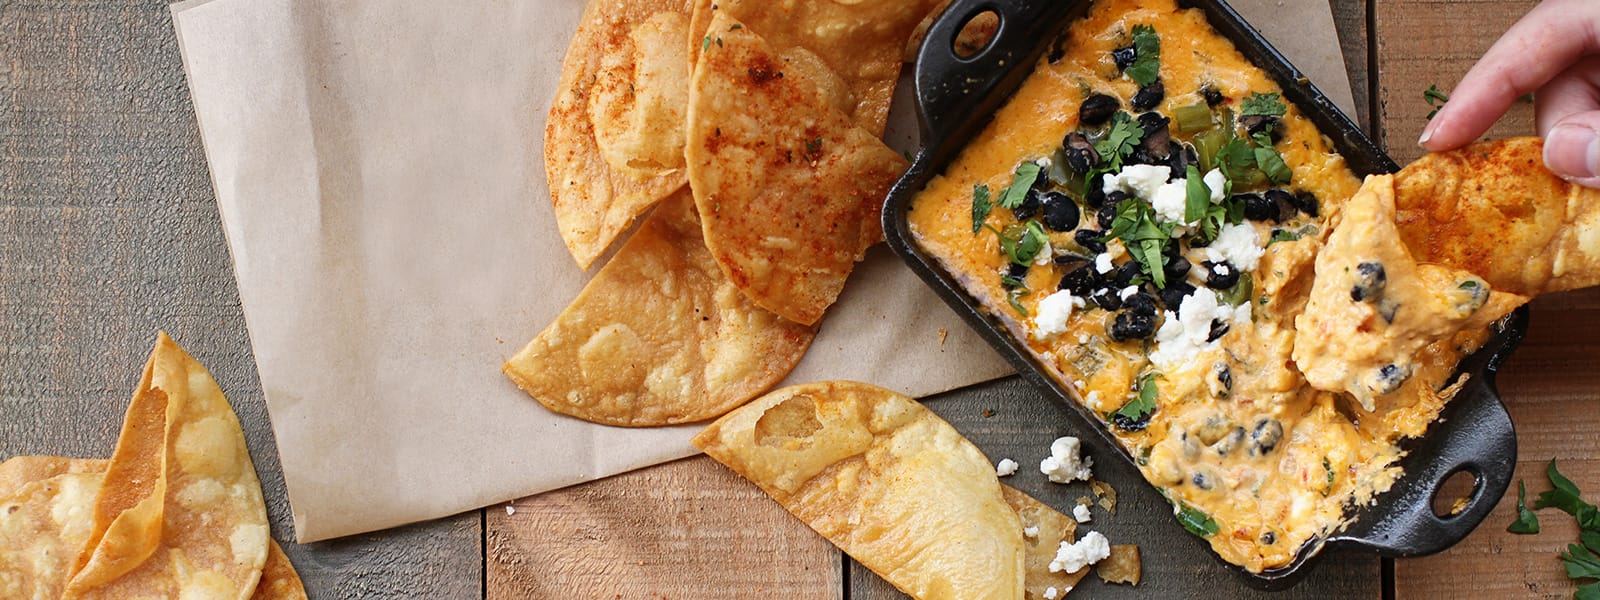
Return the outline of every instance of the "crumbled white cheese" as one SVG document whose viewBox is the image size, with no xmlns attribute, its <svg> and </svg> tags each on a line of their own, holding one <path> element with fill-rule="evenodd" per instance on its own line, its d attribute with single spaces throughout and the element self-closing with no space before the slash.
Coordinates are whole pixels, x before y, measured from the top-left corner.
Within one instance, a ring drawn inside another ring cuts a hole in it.
<svg viewBox="0 0 1600 600">
<path fill-rule="evenodd" d="M 1085 306 L 1084 300 L 1073 295 L 1069 291 L 1059 290 L 1041 300 L 1035 309 L 1037 313 L 1034 319 L 1034 330 L 1036 339 L 1045 339 L 1067 331 L 1067 322 L 1075 308 L 1081 308 Z"/>
<path fill-rule="evenodd" d="M 1040 250 L 1033 260 L 1033 265 L 1042 266 L 1050 264 L 1054 258 L 1054 251 L 1048 240 L 1045 240 Z"/>
<path fill-rule="evenodd" d="M 1190 223 L 1185 218 L 1187 202 L 1187 184 L 1185 179 L 1180 179 L 1160 185 L 1149 199 L 1159 221 L 1184 224 Z"/>
<path fill-rule="evenodd" d="M 1148 199 L 1152 198 L 1157 188 L 1166 183 L 1170 177 L 1171 170 L 1169 166 L 1159 165 L 1133 164 L 1123 167 L 1119 173 L 1106 175 L 1103 180 L 1102 190 L 1108 194 L 1114 191 L 1121 191 L 1141 198 Z"/>
<path fill-rule="evenodd" d="M 1091 531 L 1075 543 L 1061 542 L 1055 557 L 1048 566 L 1049 572 L 1075 572 L 1108 557 L 1110 552 L 1109 542 L 1105 536 L 1098 532 Z"/>
<path fill-rule="evenodd" d="M 1023 529 L 1023 535 L 1028 538 L 1037 538 L 1040 529 L 1036 526 L 1028 526 Z"/>
<path fill-rule="evenodd" d="M 1139 292 L 1139 287 L 1130 285 L 1122 289 L 1118 294 L 1120 299 L 1124 301 L 1128 300 Z"/>
<path fill-rule="evenodd" d="M 506 505 L 504 508 L 508 516 L 514 515 L 516 511 L 515 507 L 512 505 Z"/>
<path fill-rule="evenodd" d="M 1058 597 L 1058 591 L 1056 587 L 1050 585 L 1042 594 L 1042 598 L 1045 600 L 1056 600 Z"/>
<path fill-rule="evenodd" d="M 1152 363 L 1164 370 L 1174 371 L 1191 362 L 1196 354 L 1214 347 L 1218 344 L 1218 340 L 1208 341 L 1214 319 L 1232 323 L 1242 316 L 1247 321 L 1249 317 L 1248 304 L 1244 305 L 1243 311 L 1219 302 L 1215 292 L 1207 288 L 1199 288 L 1183 300 L 1177 312 L 1165 311 L 1163 322 L 1155 334 L 1156 348 L 1149 356 Z"/>
<path fill-rule="evenodd" d="M 1004 477 L 1012 475 L 1016 473 L 1020 465 L 1015 461 L 1009 458 L 1002 458 L 997 464 L 995 468 L 997 477 Z"/>
<path fill-rule="evenodd" d="M 1072 514 L 1075 520 L 1079 523 L 1088 523 L 1091 519 L 1091 514 L 1087 505 L 1081 504 L 1076 504 L 1072 510 Z"/>
<path fill-rule="evenodd" d="M 1098 391 L 1090 391 L 1084 398 L 1085 402 L 1090 408 L 1098 411 L 1104 409 L 1101 405 L 1101 399 Z"/>
<path fill-rule="evenodd" d="M 1203 175 L 1202 180 L 1207 186 L 1210 192 L 1210 201 L 1213 203 L 1220 203 L 1224 198 L 1224 189 L 1226 185 L 1226 180 L 1223 174 L 1217 169 L 1212 169 Z"/>
<path fill-rule="evenodd" d="M 1092 476 L 1091 468 L 1093 464 L 1092 458 L 1080 456 L 1080 439 L 1070 436 L 1065 436 L 1055 440 L 1051 446 L 1051 456 L 1042 461 L 1040 467 L 1041 472 L 1047 475 L 1050 481 L 1057 483 L 1066 483 L 1077 480 L 1089 480 Z"/>
<path fill-rule="evenodd" d="M 1051 158 L 1047 156 L 1038 158 L 1034 161 L 1036 165 L 1040 167 L 1043 170 L 1047 170 L 1054 164 Z"/>
<path fill-rule="evenodd" d="M 1216 263 L 1212 269 L 1215 274 L 1222 277 L 1228 276 L 1232 271 L 1226 263 Z"/>
<path fill-rule="evenodd" d="M 1255 227 L 1248 223 L 1223 225 L 1214 241 L 1206 247 L 1207 258 L 1214 262 L 1229 262 L 1237 268 L 1247 272 L 1255 269 L 1264 251 Z"/>
<path fill-rule="evenodd" d="M 1098 273 L 1103 274 L 1108 273 L 1114 269 L 1112 258 L 1108 253 L 1099 253 L 1095 259 L 1095 268 Z"/>
</svg>

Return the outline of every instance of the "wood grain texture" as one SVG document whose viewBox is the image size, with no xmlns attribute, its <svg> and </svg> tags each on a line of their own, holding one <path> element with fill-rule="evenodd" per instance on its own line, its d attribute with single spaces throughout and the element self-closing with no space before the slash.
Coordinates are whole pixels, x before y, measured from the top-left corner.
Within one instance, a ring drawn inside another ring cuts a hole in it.
<svg viewBox="0 0 1600 600">
<path fill-rule="evenodd" d="M 239 414 L 266 496 L 274 532 L 316 598 L 478 597 L 481 593 L 481 533 L 479 512 L 420 526 L 311 546 L 292 545 L 282 477 L 165 1 L 0 1 L 0 458 L 21 454 L 110 456 L 124 409 L 158 330 L 165 329 L 211 370 Z"/>
<path fill-rule="evenodd" d="M 1331 555 L 1324 557 L 1307 579 L 1287 593 L 1267 594 L 1251 590 L 1242 579 L 1224 567 L 1206 545 L 1183 529 L 1173 517 L 1171 505 L 1145 481 L 1135 468 L 1069 410 L 1043 397 L 1018 376 L 967 388 L 924 400 L 924 404 L 946 419 L 987 454 L 993 463 L 1009 457 L 1022 465 L 1016 474 L 1002 480 L 1059 510 L 1071 508 L 1078 497 L 1092 496 L 1089 486 L 1081 481 L 1063 485 L 1049 482 L 1038 468 L 1054 438 L 1067 435 L 1081 438 L 1085 454 L 1093 458 L 1095 476 L 1114 485 L 1119 497 L 1116 515 L 1094 506 L 1090 523 L 1080 525 L 1079 536 L 1088 531 L 1100 531 L 1114 543 L 1137 543 L 1142 549 L 1144 576 L 1139 587 L 1105 584 L 1093 575 L 1084 579 L 1077 593 L 1086 598 L 1190 598 L 1208 595 L 1224 598 L 1380 598 L 1382 593 L 1379 558 L 1368 555 Z M 903 598 L 907 597 L 861 566 L 851 564 L 851 600 Z"/>
<path fill-rule="evenodd" d="M 844 597 L 842 554 L 754 486 L 706 456 L 698 456 L 516 501 L 512 513 L 495 506 L 487 510 L 487 597 L 491 599 L 633 598 L 718 599 L 765 597 L 821 599 Z"/>
<path fill-rule="evenodd" d="M 1600 293 L 1598 288 L 1540 298 L 1533 303 L 1529 336 L 1503 368 L 1497 383 L 1519 433 L 1517 478 L 1527 482 L 1529 507 L 1538 493 L 1550 489 L 1544 468 L 1552 457 L 1591 502 L 1600 502 L 1600 407 Z M 1578 540 L 1574 519 L 1555 509 L 1539 511 L 1542 531 L 1539 535 L 1515 535 L 1504 530 L 1516 518 L 1514 486 L 1483 524 L 1459 545 L 1432 557 L 1396 561 L 1396 599 L 1503 597 L 1570 598 L 1575 587 L 1563 571 L 1556 554 Z"/>
<path fill-rule="evenodd" d="M 1427 121 L 1426 116 L 1431 110 L 1421 95 L 1431 84 L 1448 93 L 1460 78 L 1509 26 L 1537 2 L 1533 0 L 1373 0 L 1376 30 L 1368 33 L 1376 38 L 1376 62 L 1378 66 L 1375 95 L 1382 114 L 1378 124 L 1379 143 L 1386 144 L 1392 157 L 1403 166 L 1424 152 L 1415 143 Z M 1486 134 L 1487 138 L 1534 134 L 1532 103 L 1519 99 L 1505 117 Z"/>
</svg>

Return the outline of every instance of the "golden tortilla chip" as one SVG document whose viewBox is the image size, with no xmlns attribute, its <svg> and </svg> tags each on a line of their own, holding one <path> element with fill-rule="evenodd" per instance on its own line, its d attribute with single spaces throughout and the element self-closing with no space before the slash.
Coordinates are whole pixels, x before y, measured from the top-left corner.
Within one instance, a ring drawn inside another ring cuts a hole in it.
<svg viewBox="0 0 1600 600">
<path fill-rule="evenodd" d="M 1124 583 L 1137 586 L 1142 576 L 1142 567 L 1138 545 L 1111 545 L 1109 556 L 1096 564 L 1095 569 L 1099 577 L 1107 583 Z"/>
<path fill-rule="evenodd" d="M 558 318 L 505 365 L 503 371 L 525 391 L 551 410 L 601 424 L 624 426 L 654 426 L 698 421 L 716 417 L 743 403 L 782 379 L 801 358 L 816 333 L 812 328 L 788 321 L 756 306 L 728 281 L 702 242 L 701 227 L 687 192 L 682 192 L 659 207 Z"/>
<path fill-rule="evenodd" d="M 798 323 L 815 324 L 837 297 L 855 263 L 882 237 L 879 214 L 887 189 L 906 167 L 904 159 L 830 106 L 818 86 L 787 65 L 763 39 L 722 12 L 715 13 L 710 26 L 720 37 L 700 55 L 691 84 L 687 154 L 691 186 L 702 221 L 706 244 L 734 285 L 761 306 Z"/>
<path fill-rule="evenodd" d="M 941 0 L 912 0 L 903 2 L 818 0 L 797 0 L 779 3 L 768 0 L 699 0 L 694 2 L 689 61 L 694 62 L 701 52 L 726 43 L 734 22 L 764 38 L 780 55 L 789 56 L 792 48 L 804 48 L 847 84 L 850 96 L 845 113 L 857 125 L 875 137 L 882 135 L 900 70 L 903 50 L 913 30 Z M 718 15 L 731 20 L 720 26 L 711 24 Z"/>
<path fill-rule="evenodd" d="M 69 458 L 50 461 L 47 469 L 37 469 L 44 464 L 33 460 L 53 457 L 20 457 L 0 464 L 0 598 L 51 599 L 60 597 L 74 559 L 89 537 L 92 527 L 92 509 L 104 475 L 93 467 L 104 467 L 104 461 L 86 461 L 72 462 Z"/>
<path fill-rule="evenodd" d="M 1025 555 L 1021 519 L 1007 504 L 991 463 L 979 450 L 942 419 L 909 397 L 868 384 L 834 381 L 781 388 L 719 419 L 692 440 L 695 445 L 759 487 L 836 546 L 901 590 L 918 598 L 1018 598 L 1023 596 Z"/>
<path fill-rule="evenodd" d="M 1454 151 L 1427 155 L 1404 168 L 1394 178 L 1396 218 L 1401 236 L 1419 262 L 1437 263 L 1468 271 L 1488 281 L 1493 288 L 1525 297 L 1600 284 L 1600 191 L 1565 182 L 1544 168 L 1541 138 L 1523 137 L 1473 144 Z"/>
<path fill-rule="evenodd" d="M 260 580 L 252 600 L 306 600 L 307 596 L 302 581 L 292 564 L 277 543 L 273 542 L 270 546 L 268 555 L 262 569 Z"/>
<path fill-rule="evenodd" d="M 1367 412 L 1375 411 L 1377 398 L 1400 391 L 1418 367 L 1422 350 L 1461 331 L 1480 330 L 1528 299 L 1490 289 L 1490 284 L 1470 272 L 1438 265 L 1418 264 L 1397 233 L 1394 176 L 1377 175 L 1369 177 L 1341 210 L 1339 220 L 1316 259 L 1315 278 L 1305 310 L 1295 318 L 1296 333 L 1292 357 L 1308 383 L 1317 389 L 1351 394 Z"/>
<path fill-rule="evenodd" d="M 270 545 L 264 502 L 236 415 L 209 373 L 163 333 L 159 337 L 128 411 L 122 434 L 95 503 L 94 527 L 72 573 L 63 598 L 192 597 L 248 599 L 255 592 Z"/>
<path fill-rule="evenodd" d="M 998 30 L 999 20 L 997 13 L 986 11 L 976 15 L 958 33 L 955 45 L 958 54 L 969 56 L 986 46 Z M 933 23 L 943 14 L 950 0 L 941 0 L 913 30 L 904 50 L 903 63 L 914 63 L 928 31 Z"/>
<path fill-rule="evenodd" d="M 1004 499 L 1017 514 L 1024 530 L 1036 527 L 1037 534 L 1031 537 L 1024 535 L 1025 557 L 1025 586 L 1028 600 L 1043 599 L 1046 590 L 1053 587 L 1057 590 L 1056 598 L 1061 598 L 1088 574 L 1088 567 L 1072 572 L 1051 572 L 1049 566 L 1055 558 L 1061 542 L 1073 543 L 1077 524 L 1075 520 L 1020 491 L 1003 484 L 1001 488 Z"/>
<path fill-rule="evenodd" d="M 683 149 L 689 63 L 679 50 L 690 29 L 686 0 L 590 0 L 565 58 L 558 91 L 550 112 L 545 135 L 545 169 L 561 237 L 580 266 L 587 269 L 639 215 L 683 186 L 686 181 Z"/>
</svg>

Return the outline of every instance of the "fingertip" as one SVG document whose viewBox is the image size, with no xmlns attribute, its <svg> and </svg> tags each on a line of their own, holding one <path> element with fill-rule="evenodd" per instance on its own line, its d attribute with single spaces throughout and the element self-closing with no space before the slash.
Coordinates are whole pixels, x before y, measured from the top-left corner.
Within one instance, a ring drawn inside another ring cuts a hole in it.
<svg viewBox="0 0 1600 600">
<path fill-rule="evenodd" d="M 1568 119 L 1556 124 L 1546 135 L 1543 151 L 1544 164 L 1551 172 L 1569 181 L 1590 187 L 1595 187 L 1595 182 L 1600 180 L 1600 131 L 1590 119 Z"/>
</svg>

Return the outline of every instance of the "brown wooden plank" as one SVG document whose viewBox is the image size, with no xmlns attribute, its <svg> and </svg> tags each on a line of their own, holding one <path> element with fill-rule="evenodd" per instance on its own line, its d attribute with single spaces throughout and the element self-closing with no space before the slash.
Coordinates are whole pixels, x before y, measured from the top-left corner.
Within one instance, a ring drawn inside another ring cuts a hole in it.
<svg viewBox="0 0 1600 600">
<path fill-rule="evenodd" d="M 477 512 L 429 524 L 311 546 L 292 545 L 283 482 L 175 42 L 166 2 L 31 0 L 0 5 L 0 171 L 0 458 L 18 454 L 110 455 L 127 401 L 158 329 L 165 329 L 213 371 L 238 413 L 263 484 L 273 528 L 314 597 L 467 598 L 481 595 L 481 534 Z"/>
<path fill-rule="evenodd" d="M 709 600 L 758 597 L 843 598 L 841 553 L 753 485 L 707 457 L 698 456 L 516 501 L 511 512 L 495 506 L 487 510 L 487 598 L 688 598 Z"/>
<path fill-rule="evenodd" d="M 1600 296 L 1600 288 L 1537 299 L 1534 303 L 1529 336 L 1504 367 L 1497 382 L 1519 432 L 1517 478 L 1527 481 L 1529 505 L 1537 493 L 1551 488 L 1544 473 L 1547 461 L 1557 459 L 1561 470 L 1581 488 L 1589 501 L 1600 501 L 1600 406 Z M 1578 541 L 1574 519 L 1554 509 L 1538 512 L 1543 530 L 1539 535 L 1514 535 L 1504 530 L 1515 518 L 1515 490 L 1504 497 L 1484 524 L 1460 544 L 1437 556 L 1396 561 L 1396 598 L 1528 597 L 1571 598 L 1575 586 L 1566 576 L 1556 556 L 1567 544 Z"/>
<path fill-rule="evenodd" d="M 1380 143 L 1386 143 L 1391 156 L 1403 165 L 1423 153 L 1415 143 L 1427 121 L 1426 116 L 1431 110 L 1421 95 L 1432 84 L 1448 92 L 1494 41 L 1537 1 L 1529 0 L 1373 0 L 1376 20 L 1376 60 L 1378 67 L 1378 103 L 1383 114 L 1378 124 Z M 1485 135 L 1488 139 L 1534 133 L 1532 103 L 1518 101 L 1501 121 Z"/>
<path fill-rule="evenodd" d="M 1092 510 L 1093 520 L 1080 531 L 1100 531 L 1114 543 L 1134 543 L 1141 546 L 1145 580 L 1136 588 L 1105 584 L 1092 575 L 1078 585 L 1081 598 L 1190 598 L 1210 596 L 1222 598 L 1298 597 L 1377 598 L 1381 596 L 1380 559 L 1370 555 L 1330 555 L 1323 558 L 1306 580 L 1287 593 L 1267 594 L 1250 589 L 1243 580 L 1225 567 L 1202 541 L 1186 532 L 1173 517 L 1170 503 L 1145 482 L 1134 466 L 1117 454 L 1066 408 L 1043 398 L 1018 376 L 926 399 L 925 404 L 954 425 L 994 461 L 1009 457 L 1022 465 L 1017 474 L 1003 481 L 1058 509 L 1070 508 L 1079 497 L 1093 494 L 1082 481 L 1065 485 L 1050 483 L 1037 467 L 1048 454 L 1051 441 L 1066 434 L 1081 438 L 1094 462 L 1095 476 L 1114 485 L 1119 494 L 1118 510 L 1115 516 L 1097 508 Z M 906 597 L 862 567 L 851 564 L 850 599 L 873 600 Z"/>
</svg>

